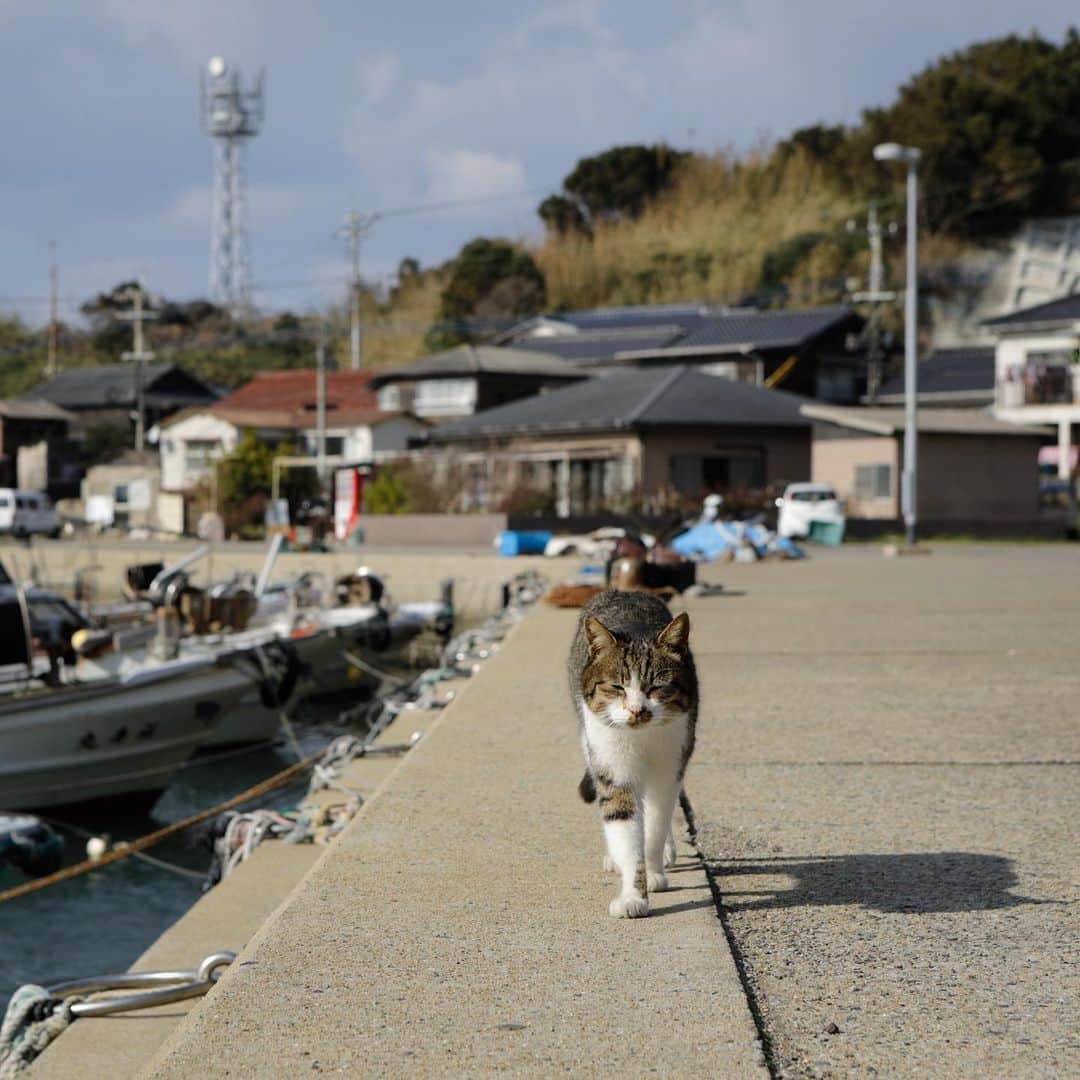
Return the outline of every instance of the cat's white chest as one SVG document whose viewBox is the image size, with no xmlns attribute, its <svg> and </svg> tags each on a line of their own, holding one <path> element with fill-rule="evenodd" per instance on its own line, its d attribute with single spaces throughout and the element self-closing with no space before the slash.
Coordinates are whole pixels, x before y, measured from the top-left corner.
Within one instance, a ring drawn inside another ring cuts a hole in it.
<svg viewBox="0 0 1080 1080">
<path fill-rule="evenodd" d="M 582 702 L 583 734 L 588 756 L 595 764 L 611 771 L 618 782 L 643 781 L 657 774 L 674 775 L 680 766 L 687 721 L 685 716 L 676 717 L 661 725 L 645 725 L 633 729 L 623 725 L 610 725 L 604 722 Z"/>
</svg>

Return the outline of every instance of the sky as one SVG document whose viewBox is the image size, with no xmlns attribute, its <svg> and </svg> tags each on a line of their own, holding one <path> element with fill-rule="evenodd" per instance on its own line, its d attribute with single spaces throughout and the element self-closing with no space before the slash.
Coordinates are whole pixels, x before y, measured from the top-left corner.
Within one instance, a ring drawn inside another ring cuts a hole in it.
<svg viewBox="0 0 1080 1080">
<path fill-rule="evenodd" d="M 974 41 L 1033 30 L 1057 41 L 1080 16 L 1067 0 L 1001 0 L 887 3 L 876 0 L 665 0 L 584 0 L 538 4 L 468 0 L 365 4 L 345 0 L 0 0 L 0 99 L 5 102 L 5 163 L 0 176 L 0 311 L 18 312 L 33 326 L 47 320 L 49 242 L 55 242 L 62 317 L 75 320 L 82 299 L 137 275 L 151 291 L 182 300 L 207 295 L 213 146 L 199 124 L 199 81 L 209 58 L 219 54 L 249 77 L 265 70 L 266 114 L 262 132 L 248 145 L 249 223 L 255 300 L 262 308 L 309 312 L 343 297 L 348 270 L 340 227 L 347 210 L 381 214 L 361 247 L 362 273 L 373 282 L 388 282 L 403 256 L 440 263 L 478 234 L 534 239 L 541 232 L 534 208 L 583 157 L 621 143 L 665 141 L 682 149 L 748 148 L 815 122 L 855 122 L 862 108 L 889 102 L 900 84 L 937 57 Z"/>
</svg>

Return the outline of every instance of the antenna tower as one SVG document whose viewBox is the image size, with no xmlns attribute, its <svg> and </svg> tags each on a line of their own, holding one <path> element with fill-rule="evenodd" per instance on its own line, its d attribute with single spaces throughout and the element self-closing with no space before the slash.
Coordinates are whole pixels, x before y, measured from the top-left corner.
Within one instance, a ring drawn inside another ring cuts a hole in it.
<svg viewBox="0 0 1080 1080">
<path fill-rule="evenodd" d="M 250 307 L 250 265 L 246 218 L 246 180 L 244 164 L 246 141 L 260 132 L 264 114 L 263 73 L 259 73 L 254 82 L 245 89 L 239 70 L 230 67 L 222 57 L 216 56 L 209 61 L 201 82 L 201 111 L 204 130 L 214 141 L 214 173 L 209 284 L 211 299 L 227 308 L 235 318 L 245 315 Z"/>
</svg>

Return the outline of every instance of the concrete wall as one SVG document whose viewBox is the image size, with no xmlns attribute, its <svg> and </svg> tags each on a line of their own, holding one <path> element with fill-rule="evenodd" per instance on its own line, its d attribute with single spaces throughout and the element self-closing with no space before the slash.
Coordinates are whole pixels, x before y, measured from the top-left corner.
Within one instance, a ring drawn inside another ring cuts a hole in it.
<svg viewBox="0 0 1080 1080">
<path fill-rule="evenodd" d="M 122 516 L 129 526 L 157 526 L 157 502 L 160 489 L 160 467 L 156 457 L 150 457 L 145 464 L 135 463 L 113 463 L 96 466 L 90 469 L 82 481 L 81 491 L 84 508 L 88 498 L 92 496 L 103 496 L 114 497 L 118 487 L 128 487 L 129 496 L 136 494 L 131 489 L 132 485 L 143 485 L 140 493 L 146 496 L 141 505 L 130 505 L 116 504 L 115 511 L 119 520 Z"/>
<path fill-rule="evenodd" d="M 813 443 L 811 477 L 814 482 L 830 484 L 845 503 L 848 516 L 871 519 L 892 519 L 899 515 L 899 478 L 900 468 L 898 440 L 891 436 L 864 435 L 850 438 L 815 438 Z M 890 495 L 886 498 L 860 499 L 856 498 L 856 467 L 860 465 L 889 465 L 891 469 Z"/>
<path fill-rule="evenodd" d="M 759 449 L 763 454 L 766 485 L 776 485 L 810 479 L 811 474 L 811 432 L 807 429 L 715 428 L 698 431 L 647 431 L 642 434 L 643 452 L 642 485 L 645 491 L 655 491 L 671 482 L 671 458 L 678 454 L 700 454 L 704 456 L 722 456 L 726 450 Z"/>
<path fill-rule="evenodd" d="M 497 534 L 506 528 L 506 514 L 367 514 L 359 516 L 358 523 L 364 534 L 365 544 L 446 547 L 491 547 Z M 362 552 L 362 548 L 357 550 L 358 557 Z"/>
<path fill-rule="evenodd" d="M 1038 436 L 972 436 L 920 434 L 918 516 L 938 520 L 967 520 L 1034 521 L 1039 515 L 1037 456 L 1041 441 Z"/>
</svg>

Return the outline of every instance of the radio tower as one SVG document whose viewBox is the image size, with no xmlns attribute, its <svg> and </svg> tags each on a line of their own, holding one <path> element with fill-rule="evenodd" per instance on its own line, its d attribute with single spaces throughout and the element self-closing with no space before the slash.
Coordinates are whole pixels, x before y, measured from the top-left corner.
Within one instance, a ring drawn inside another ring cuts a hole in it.
<svg viewBox="0 0 1080 1080">
<path fill-rule="evenodd" d="M 235 319 L 241 317 L 250 309 L 250 269 L 246 221 L 246 182 L 244 166 L 245 142 L 259 133 L 264 116 L 263 77 L 261 72 L 247 89 L 243 88 L 240 71 L 230 68 L 222 57 L 216 56 L 209 61 L 201 86 L 202 120 L 205 132 L 215 140 L 215 156 L 209 287 L 211 298 L 228 309 Z"/>
</svg>

